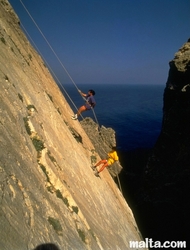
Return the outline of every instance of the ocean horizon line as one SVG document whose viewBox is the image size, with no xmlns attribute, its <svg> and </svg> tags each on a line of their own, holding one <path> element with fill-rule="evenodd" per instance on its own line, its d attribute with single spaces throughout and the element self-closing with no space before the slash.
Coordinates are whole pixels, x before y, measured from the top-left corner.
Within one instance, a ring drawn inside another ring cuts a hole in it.
<svg viewBox="0 0 190 250">
<path fill-rule="evenodd" d="M 115 85 L 113 86 L 117 85 L 122 86 L 120 85 L 127 86 L 160 86 L 165 87 L 165 84 L 157 83 L 151 84 L 153 83 L 77 83 L 77 84 L 75 83 L 76 86 L 81 85 L 87 85 L 91 86 L 98 85 Z M 67 85 L 73 85 L 71 84 L 75 85 L 71 82 L 69 83 L 65 83 L 61 84 L 64 86 L 65 85 L 69 86 Z"/>
</svg>

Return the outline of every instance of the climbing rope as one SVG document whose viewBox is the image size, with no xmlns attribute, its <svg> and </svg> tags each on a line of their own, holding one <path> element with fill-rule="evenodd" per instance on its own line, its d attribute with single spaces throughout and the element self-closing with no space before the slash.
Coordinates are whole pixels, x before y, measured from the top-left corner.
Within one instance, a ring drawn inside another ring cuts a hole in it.
<svg viewBox="0 0 190 250">
<path fill-rule="evenodd" d="M 51 45 L 50 44 L 45 36 L 33 18 L 28 10 L 23 3 L 22 0 L 20 0 L 21 3 L 23 7 L 28 14 L 31 19 L 44 39 L 53 53 L 60 64 L 75 87 L 80 94 L 83 99 L 87 102 L 86 98 L 84 98 L 80 92 L 80 91 L 73 79 L 69 73 L 66 68 L 61 61 Z M 21 23 L 21 25 L 23 29 L 26 33 L 37 50 L 38 52 L 42 57 L 52 74 L 57 81 L 60 87 L 64 92 L 67 96 L 73 105 L 76 109 L 77 111 L 77 108 L 72 99 L 67 92 L 54 72 L 43 56 L 31 37 L 30 36 L 24 26 Z M 95 112 L 93 106 L 91 109 L 93 113 L 95 120 L 98 126 L 98 129 L 100 129 L 100 128 Z M 121 185 L 120 182 L 118 174 L 117 173 L 117 177 L 119 186 L 121 193 L 122 193 Z M 82 115 L 80 116 L 84 119 Z"/>
<path fill-rule="evenodd" d="M 55 56 L 58 61 L 62 67 L 73 84 L 76 88 L 79 93 L 80 93 L 80 91 L 73 79 L 69 73 L 66 68 L 61 61 L 51 45 L 50 44 L 45 36 L 33 18 L 28 10 L 25 6 L 23 2 L 21 1 L 23 0 L 20 0 L 21 3 L 23 7 L 33 22 L 44 39 Z M 59 83 L 59 84 L 63 89 L 65 93 L 66 93 L 70 100 L 71 100 L 71 99 L 68 94 L 63 87 L 61 83 L 58 79 L 54 73 L 53 74 L 55 78 L 56 78 Z M 96 122 L 98 125 L 98 127 L 100 127 L 95 113 L 93 108 L 90 109 L 93 111 L 93 114 L 95 118 Z M 47 63 L 48 67 L 50 66 Z M 51 72 L 53 72 L 52 70 L 51 68 Z M 72 103 L 73 104 L 74 104 L 73 100 Z M 25 31 L 27 30 L 25 29 L 24 29 Z M 87 101 L 86 98 L 85 101 Z M 74 106 L 76 107 L 75 104 Z M 39 53 L 39 50 L 38 51 Z"/>
<path fill-rule="evenodd" d="M 120 189 L 122 196 L 123 194 L 120 181 L 119 176 L 117 173 L 117 177 L 119 188 Z"/>
<path fill-rule="evenodd" d="M 40 52 L 40 51 L 35 43 L 27 31 L 22 23 L 21 22 L 21 26 L 22 28 L 30 39 L 36 49 L 41 56 L 51 72 L 54 77 L 57 81 L 57 82 L 62 90 L 63 90 L 73 105 L 76 109 L 77 111 L 77 108 L 71 97 L 69 95 L 63 86 L 60 81 L 55 74 L 54 71 L 53 71 L 48 63 Z"/>
</svg>

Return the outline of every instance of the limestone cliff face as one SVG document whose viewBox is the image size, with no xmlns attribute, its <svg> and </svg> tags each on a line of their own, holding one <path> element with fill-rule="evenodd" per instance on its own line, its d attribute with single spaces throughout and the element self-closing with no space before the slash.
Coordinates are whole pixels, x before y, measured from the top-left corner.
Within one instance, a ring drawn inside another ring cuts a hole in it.
<svg viewBox="0 0 190 250">
<path fill-rule="evenodd" d="M 73 112 L 49 72 L 41 58 L 32 47 L 20 28 L 18 18 L 7 1 L 3 0 L 0 4 L 0 250 L 17 250 L 32 249 L 41 243 L 50 242 L 57 244 L 62 249 L 119 249 L 129 249 L 129 240 L 142 240 L 131 210 L 107 170 L 103 171 L 100 178 L 95 177 L 91 167 L 91 159 L 99 160 L 100 158 L 94 146 L 78 121 L 73 121 L 70 117 Z"/>
<path fill-rule="evenodd" d="M 189 213 L 190 208 L 189 204 L 190 172 L 190 39 L 183 45 L 175 55 L 174 59 L 170 63 L 170 69 L 164 93 L 163 120 L 162 130 L 147 165 L 145 176 L 145 180 L 143 185 L 144 189 L 141 193 L 141 197 L 144 192 L 143 201 L 141 200 L 141 207 L 143 205 L 147 212 L 147 216 L 143 217 L 146 219 L 151 217 L 151 225 L 148 226 L 155 229 L 155 233 L 152 234 L 156 236 L 156 231 L 164 240 L 175 239 L 186 239 L 190 238 L 186 229 L 189 225 L 190 218 Z"/>
</svg>

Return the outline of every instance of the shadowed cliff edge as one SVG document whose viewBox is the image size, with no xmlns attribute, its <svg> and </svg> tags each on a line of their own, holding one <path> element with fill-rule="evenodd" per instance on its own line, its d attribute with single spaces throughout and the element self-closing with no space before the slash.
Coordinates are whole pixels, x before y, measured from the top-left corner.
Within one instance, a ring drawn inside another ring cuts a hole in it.
<svg viewBox="0 0 190 250">
<path fill-rule="evenodd" d="M 50 242 L 56 244 L 60 249 L 110 249 L 117 250 L 129 249 L 129 240 L 141 241 L 142 238 L 132 212 L 112 178 L 106 169 L 100 174 L 101 178 L 97 178 L 90 167 L 93 159 L 99 160 L 100 156 L 79 122 L 70 119 L 70 115 L 73 113 L 71 109 L 38 53 L 34 50 L 20 28 L 19 19 L 8 2 L 5 0 L 0 2 L 0 86 L 0 183 L 0 250 L 15 250 L 34 249 L 37 245 Z"/>
<path fill-rule="evenodd" d="M 147 229 L 146 235 L 151 235 L 154 239 L 159 238 L 163 240 L 189 240 L 189 233 L 186 229 L 189 227 L 190 219 L 189 213 L 190 209 L 190 205 L 189 201 L 190 197 L 189 191 L 190 187 L 190 38 L 179 50 L 175 55 L 173 60 L 169 64 L 170 66 L 169 73 L 164 92 L 163 113 L 162 129 L 157 141 L 148 160 L 144 173 L 144 180 L 138 195 L 138 202 L 139 210 L 147 211 L 146 212 L 143 217 L 145 221 L 149 219 L 149 226 Z"/>
<path fill-rule="evenodd" d="M 133 157 L 139 158 L 137 163 L 141 161 L 141 169 L 139 168 L 139 164 L 135 164 L 133 159 L 133 169 L 127 169 L 135 174 L 126 178 L 128 185 L 128 190 L 131 190 L 130 198 L 132 196 L 133 210 L 138 223 L 140 219 L 139 227 L 144 237 L 152 238 L 153 240 L 166 241 L 185 241 L 189 250 L 189 234 L 188 230 L 190 223 L 190 205 L 189 201 L 190 197 L 189 191 L 190 187 L 190 113 L 190 38 L 179 50 L 175 55 L 173 60 L 169 62 L 170 68 L 163 96 L 163 113 L 162 128 L 160 134 L 154 147 L 150 150 L 133 153 Z M 122 163 L 124 170 L 125 168 L 123 161 Z M 144 172 L 142 169 L 142 165 L 144 165 Z M 143 160 L 144 156 L 147 160 Z"/>
</svg>

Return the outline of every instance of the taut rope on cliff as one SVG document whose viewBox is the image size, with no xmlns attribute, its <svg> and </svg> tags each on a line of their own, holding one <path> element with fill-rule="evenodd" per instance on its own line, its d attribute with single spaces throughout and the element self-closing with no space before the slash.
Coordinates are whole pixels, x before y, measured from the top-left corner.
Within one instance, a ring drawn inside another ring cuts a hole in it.
<svg viewBox="0 0 190 250">
<path fill-rule="evenodd" d="M 39 27 L 30 13 L 22 1 L 23 0 L 20 0 L 21 3 L 23 7 L 31 19 L 46 42 L 49 47 L 60 64 L 75 87 L 79 93 L 83 100 L 84 98 L 85 102 L 87 100 L 81 95 L 80 90 L 73 79 L 60 59 L 49 42 Z M 60 87 L 64 92 L 67 96 L 77 111 L 77 109 L 78 109 L 72 99 L 67 92 L 54 72 L 48 63 L 43 56 L 35 43 L 25 28 L 21 22 L 21 24 L 22 28 L 30 39 L 37 50 L 38 52 L 42 57 L 52 74 L 56 80 Z M 91 108 L 92 111 L 96 122 L 98 126 L 98 129 L 100 129 L 100 126 L 96 116 L 95 112 L 93 108 Z M 119 188 L 122 194 L 122 190 L 118 174 L 117 173 L 117 177 Z M 80 116 L 84 119 L 82 115 L 80 113 Z"/>
<path fill-rule="evenodd" d="M 66 68 L 63 64 L 58 56 L 51 45 L 48 41 L 47 39 L 37 24 L 28 10 L 22 1 L 23 0 L 20 0 L 21 3 L 23 7 L 33 22 L 44 39 L 55 56 L 58 61 L 62 67 L 73 84 L 76 88 L 79 93 L 80 93 L 79 89 L 76 84 L 75 82 L 69 73 Z M 60 86 L 67 95 L 76 109 L 77 109 L 74 103 L 66 91 L 63 87 L 61 83 L 55 74 L 54 72 L 53 74 L 54 76 L 58 82 Z M 99 127 L 99 124 L 94 110 L 92 107 L 91 111 L 92 110 L 94 117 Z M 28 33 L 24 27 L 24 29 L 28 36 Z M 28 37 L 31 39 L 32 43 L 33 41 L 30 36 Z M 50 67 L 51 72 L 53 72 L 53 71 Z M 41 54 L 39 50 L 38 48 L 38 52 Z M 81 95 L 81 94 L 79 95 L 83 98 Z M 37 48 L 36 44 L 35 47 Z M 48 63 L 46 61 L 44 62 Z M 47 64 L 48 66 L 49 68 L 49 65 Z M 23 28 L 23 25 L 22 26 Z"/>
<path fill-rule="evenodd" d="M 77 111 L 77 108 L 75 104 L 65 89 L 62 85 L 60 81 L 57 76 L 56 76 L 54 72 L 51 68 L 51 67 L 46 60 L 41 54 L 40 51 L 35 43 L 27 31 L 22 23 L 21 24 L 21 25 L 23 29 L 32 42 L 38 52 L 42 57 L 44 61 L 48 67 L 54 77 L 57 81 L 60 87 L 65 93 L 73 105 L 76 109 Z"/>
</svg>

